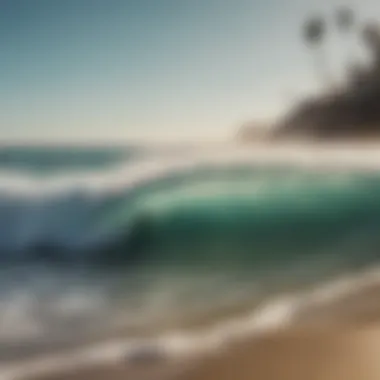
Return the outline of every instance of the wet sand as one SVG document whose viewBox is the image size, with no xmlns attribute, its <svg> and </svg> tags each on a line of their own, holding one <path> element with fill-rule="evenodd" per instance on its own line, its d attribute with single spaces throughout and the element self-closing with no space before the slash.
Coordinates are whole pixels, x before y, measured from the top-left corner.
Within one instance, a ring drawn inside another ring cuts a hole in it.
<svg viewBox="0 0 380 380">
<path fill-rule="evenodd" d="M 316 329 L 291 330 L 268 335 L 252 341 L 236 344 L 222 352 L 192 363 L 192 366 L 182 364 L 132 368 L 121 364 L 100 368 L 95 368 L 48 377 L 43 379 L 54 380 L 120 380 L 125 379 L 148 380 L 207 380 L 211 379 L 226 380 L 248 380 L 252 379 L 273 380 L 380 380 L 380 326 L 375 326 L 342 328 L 320 330 Z"/>
<path fill-rule="evenodd" d="M 274 334 L 260 339 L 255 342 L 246 342 L 239 345 L 202 363 L 195 369 L 182 376 L 180 380 L 204 380 L 208 379 L 229 380 L 246 380 L 251 379 L 276 380 L 378 380 L 380 376 L 380 329 L 376 326 L 368 328 L 339 329 L 292 331 Z"/>
<path fill-rule="evenodd" d="M 226 380 L 280 380 L 380 380 L 380 285 L 372 285 L 344 297 L 337 302 L 327 302 L 301 313 L 295 324 L 291 327 L 257 337 L 234 343 L 222 351 L 211 353 L 204 357 L 181 363 L 159 361 L 151 363 L 142 362 L 133 364 L 122 363 L 100 367 L 72 370 L 58 375 L 43 377 L 34 377 L 33 380 L 119 380 L 123 379 L 144 380 L 207 380 L 211 379 Z"/>
<path fill-rule="evenodd" d="M 188 364 L 172 363 L 156 365 L 138 366 L 129 366 L 122 363 L 106 366 L 96 366 L 79 370 L 71 370 L 65 373 L 53 375 L 45 377 L 32 377 L 33 380 L 104 380 L 162 380 L 181 379 L 183 375 L 190 373 L 191 368 Z"/>
</svg>

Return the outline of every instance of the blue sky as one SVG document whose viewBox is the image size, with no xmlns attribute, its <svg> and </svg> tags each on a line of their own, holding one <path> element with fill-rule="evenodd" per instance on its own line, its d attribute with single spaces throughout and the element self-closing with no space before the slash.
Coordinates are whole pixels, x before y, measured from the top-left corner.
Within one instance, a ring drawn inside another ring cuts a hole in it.
<svg viewBox="0 0 380 380">
<path fill-rule="evenodd" d="M 238 125 L 247 120 L 274 118 L 295 98 L 316 88 L 311 56 L 300 40 L 300 25 L 307 12 L 318 10 L 328 13 L 334 8 L 334 3 L 325 0 L 216 0 L 0 0 L 0 133 L 3 141 L 111 141 L 185 139 L 207 140 L 229 136 Z M 364 16 L 377 14 L 380 19 L 380 6 L 376 0 L 361 0 L 356 7 Z M 331 67 L 336 69 L 343 52 L 332 41 Z"/>
</svg>

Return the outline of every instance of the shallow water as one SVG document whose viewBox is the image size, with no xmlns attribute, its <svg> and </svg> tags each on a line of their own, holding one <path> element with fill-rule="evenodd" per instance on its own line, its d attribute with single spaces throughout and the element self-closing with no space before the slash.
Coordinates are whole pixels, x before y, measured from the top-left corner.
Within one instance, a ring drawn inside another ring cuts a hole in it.
<svg viewBox="0 0 380 380">
<path fill-rule="evenodd" d="M 352 154 L 345 167 L 333 154 L 330 158 L 337 166 L 318 168 L 320 159 L 285 153 L 291 162 L 286 162 L 280 154 L 276 160 L 269 160 L 269 153 L 222 151 L 173 153 L 139 150 L 138 154 L 125 148 L 125 154 L 105 155 L 106 165 L 87 159 L 88 149 L 80 153 L 80 169 L 68 149 L 66 167 L 64 151 L 60 150 L 58 169 L 43 170 L 44 175 L 36 174 L 42 157 L 49 158 L 50 150 L 39 152 L 34 164 L 30 153 L 11 158 L 0 169 L 0 285 L 0 362 L 17 360 L 48 351 L 76 346 L 117 336 L 136 339 L 191 326 L 212 325 L 221 319 L 253 310 L 276 296 L 326 281 L 345 273 L 376 264 L 380 245 L 378 230 L 380 223 L 380 176 L 375 170 L 365 171 L 352 164 Z M 365 162 L 360 154 L 358 161 Z"/>
</svg>

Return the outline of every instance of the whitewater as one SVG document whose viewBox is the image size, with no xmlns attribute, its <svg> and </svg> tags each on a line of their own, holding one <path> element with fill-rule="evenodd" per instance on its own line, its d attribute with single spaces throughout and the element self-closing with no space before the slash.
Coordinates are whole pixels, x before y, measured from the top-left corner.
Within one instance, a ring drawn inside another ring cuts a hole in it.
<svg viewBox="0 0 380 380">
<path fill-rule="evenodd" d="M 244 148 L 230 145 L 183 149 L 141 147 L 110 149 L 60 149 L 59 153 L 45 147 L 0 149 L 0 374 L 2 379 L 17 379 L 34 372 L 38 374 L 92 361 L 112 361 L 150 351 L 168 356 L 186 355 L 204 350 L 212 350 L 241 335 L 254 334 L 291 323 L 298 312 L 311 304 L 378 281 L 377 263 L 380 219 L 380 153 L 376 146 L 292 145 L 258 145 Z"/>
</svg>

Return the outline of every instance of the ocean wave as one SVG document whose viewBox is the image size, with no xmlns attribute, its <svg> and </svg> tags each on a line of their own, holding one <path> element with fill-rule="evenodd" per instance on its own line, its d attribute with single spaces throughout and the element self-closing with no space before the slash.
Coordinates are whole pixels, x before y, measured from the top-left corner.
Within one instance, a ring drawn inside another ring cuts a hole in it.
<svg viewBox="0 0 380 380">
<path fill-rule="evenodd" d="M 339 155 L 334 151 L 316 157 L 313 151 L 258 150 L 234 151 L 219 150 L 142 156 L 110 167 L 41 176 L 31 172 L 0 170 L 0 261 L 1 359 L 27 357 L 26 349 L 37 352 L 50 344 L 71 347 L 87 339 L 110 336 L 119 328 L 128 335 L 126 327 L 141 331 L 172 317 L 182 318 L 194 313 L 194 318 L 209 311 L 209 299 L 213 299 L 211 314 L 241 296 L 278 287 L 311 282 L 324 276 L 327 272 L 340 273 L 346 269 L 377 262 L 380 245 L 380 178 L 375 157 L 377 153 L 355 156 L 346 151 Z M 35 371 L 84 358 L 115 358 L 115 352 L 132 357 L 157 352 L 198 352 L 200 347 L 223 346 L 230 337 L 278 326 L 299 310 L 300 298 L 292 296 L 242 318 L 195 335 L 186 332 L 162 337 L 156 342 L 128 339 L 109 348 L 103 346 L 83 355 L 79 350 L 74 356 L 30 363 L 18 372 L 13 368 L 10 373 L 17 377 L 25 370 Z"/>
<path fill-rule="evenodd" d="M 35 359 L 18 362 L 0 367 L 0 377 L 5 380 L 20 380 L 31 377 L 40 377 L 88 367 L 94 364 L 99 365 L 105 365 L 120 362 L 133 365 L 137 362 L 147 363 L 151 362 L 181 359 L 193 359 L 201 355 L 218 351 L 237 341 L 244 339 L 251 339 L 266 333 L 287 328 L 300 322 L 299 315 L 311 308 L 325 306 L 353 294 L 358 294 L 379 284 L 380 276 L 379 268 L 377 267 L 351 275 L 347 275 L 324 285 L 320 285 L 306 291 L 286 294 L 266 302 L 248 313 L 195 331 L 173 331 L 154 337 L 147 338 L 121 339 L 110 341 L 93 346 L 73 350 L 65 354 L 51 355 Z"/>
<path fill-rule="evenodd" d="M 291 235 L 295 228 L 303 231 L 297 241 L 299 251 L 321 239 L 326 242 L 331 237 L 354 231 L 356 227 L 378 225 L 380 200 L 377 195 L 380 184 L 375 174 L 355 172 L 354 167 L 349 170 L 316 171 L 304 170 L 307 161 L 318 169 L 320 162 L 306 155 L 271 155 L 264 151 L 244 151 L 210 152 L 153 157 L 149 156 L 96 172 L 81 172 L 40 177 L 15 171 L 0 171 L 0 260 L 44 260 L 73 262 L 87 260 L 131 262 L 137 260 L 143 261 L 150 255 L 173 258 L 182 250 L 184 255 L 194 256 L 194 250 L 213 259 L 215 254 L 226 257 L 231 254 L 231 250 L 249 255 L 254 251 L 273 251 L 270 236 L 276 237 L 278 242 L 289 251 L 297 249 L 288 242 L 296 240 Z M 329 159 L 342 168 L 341 162 L 334 156 Z"/>
</svg>

